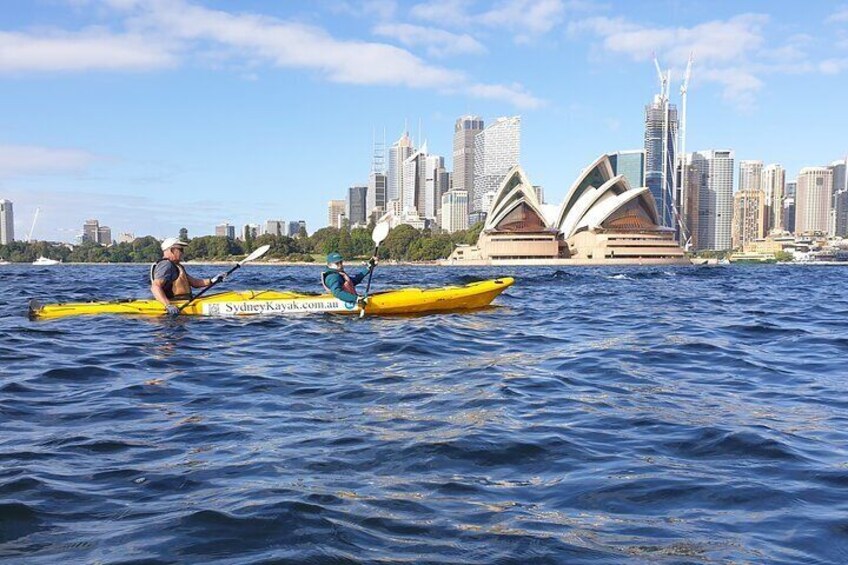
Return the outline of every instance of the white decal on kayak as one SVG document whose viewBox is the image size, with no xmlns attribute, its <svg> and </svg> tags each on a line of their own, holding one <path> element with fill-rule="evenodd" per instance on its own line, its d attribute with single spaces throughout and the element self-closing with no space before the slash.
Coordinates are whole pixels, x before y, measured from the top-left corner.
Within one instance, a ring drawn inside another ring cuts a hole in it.
<svg viewBox="0 0 848 565">
<path fill-rule="evenodd" d="M 232 302 L 215 302 L 202 305 L 202 314 L 210 316 L 228 316 L 274 314 L 343 311 L 352 309 L 345 302 L 335 299 L 315 299 L 313 300 L 259 300 Z"/>
</svg>

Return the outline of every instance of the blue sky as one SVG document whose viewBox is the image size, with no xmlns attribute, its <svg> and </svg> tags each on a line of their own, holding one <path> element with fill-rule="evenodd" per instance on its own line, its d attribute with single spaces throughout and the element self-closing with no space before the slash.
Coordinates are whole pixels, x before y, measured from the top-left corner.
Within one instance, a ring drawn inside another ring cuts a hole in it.
<svg viewBox="0 0 848 565">
<path fill-rule="evenodd" d="M 17 238 L 25 236 L 37 205 L 41 210 L 34 238 L 72 241 L 86 218 L 96 218 L 117 232 L 169 236 L 185 225 L 192 236 L 212 233 L 216 222 L 259 223 L 269 219 L 306 219 L 310 232 L 325 224 L 327 200 L 344 197 L 347 186 L 367 181 L 374 130 L 390 144 L 408 123 L 413 138 L 425 137 L 431 152 L 444 155 L 450 168 L 453 123 L 457 116 L 472 112 L 486 118 L 522 115 L 522 163 L 533 183 L 544 185 L 548 202 L 559 202 L 578 172 L 603 152 L 642 146 L 643 107 L 659 89 L 651 53 L 671 70 L 675 93 L 690 51 L 695 60 L 688 102 L 688 149 L 731 148 L 738 158 L 783 163 L 792 179 L 801 167 L 825 164 L 848 154 L 848 3 L 778 1 L 624 2 L 584 0 L 421 1 L 359 0 L 272 1 L 176 0 L 4 0 L 0 20 L 0 197 L 15 202 Z"/>
</svg>

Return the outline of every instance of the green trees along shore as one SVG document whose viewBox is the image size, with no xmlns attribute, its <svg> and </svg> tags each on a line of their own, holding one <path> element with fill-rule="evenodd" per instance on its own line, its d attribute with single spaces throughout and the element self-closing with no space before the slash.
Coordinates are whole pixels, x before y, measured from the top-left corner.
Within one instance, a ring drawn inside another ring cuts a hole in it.
<svg viewBox="0 0 848 565">
<path fill-rule="evenodd" d="M 337 251 L 347 258 L 368 258 L 373 251 L 371 232 L 368 228 L 341 229 L 321 228 L 310 236 L 287 237 L 267 234 L 242 240 L 234 240 L 220 236 L 203 236 L 190 239 L 186 255 L 187 260 L 224 261 L 242 256 L 267 243 L 271 248 L 264 258 L 285 261 L 310 263 L 323 260 L 323 256 L 332 251 Z M 41 256 L 66 262 L 109 263 L 151 263 L 161 258 L 160 241 L 151 236 L 145 236 L 128 243 L 120 243 L 106 247 L 90 242 L 72 246 L 68 244 L 42 241 L 32 242 L 17 241 L 0 247 L 0 259 L 12 262 L 30 263 Z M 392 229 L 380 248 L 380 258 L 401 261 L 428 261 L 447 258 L 457 244 L 474 244 L 483 226 L 481 222 L 468 230 L 450 234 L 416 229 L 408 225 L 402 225 Z M 187 232 L 180 230 L 181 237 L 188 237 Z"/>
</svg>

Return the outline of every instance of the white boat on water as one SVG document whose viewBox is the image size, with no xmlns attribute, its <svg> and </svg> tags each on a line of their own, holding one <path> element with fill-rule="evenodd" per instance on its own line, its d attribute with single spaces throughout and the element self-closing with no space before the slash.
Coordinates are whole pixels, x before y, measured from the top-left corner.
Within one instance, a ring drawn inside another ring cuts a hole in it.
<svg viewBox="0 0 848 565">
<path fill-rule="evenodd" d="M 5 265 L 9 265 L 10 263 L 10 262 L 0 259 L 0 266 Z"/>
<path fill-rule="evenodd" d="M 61 261 L 47 258 L 43 256 L 41 256 L 31 264 L 38 266 L 50 266 L 55 265 L 61 263 Z"/>
</svg>

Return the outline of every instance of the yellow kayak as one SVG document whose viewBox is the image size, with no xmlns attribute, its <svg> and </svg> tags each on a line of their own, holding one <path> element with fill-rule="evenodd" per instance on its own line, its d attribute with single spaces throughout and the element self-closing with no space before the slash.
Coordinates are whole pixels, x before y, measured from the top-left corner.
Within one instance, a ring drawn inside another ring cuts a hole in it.
<svg viewBox="0 0 848 565">
<path fill-rule="evenodd" d="M 358 305 L 344 302 L 328 294 L 312 295 L 293 292 L 269 290 L 246 290 L 204 295 L 190 304 L 182 311 L 182 315 L 227 317 L 249 315 L 283 315 L 321 312 L 361 315 Z M 449 286 L 429 289 L 407 288 L 373 293 L 369 296 L 364 315 L 397 315 L 466 310 L 484 307 L 515 282 L 512 277 L 498 279 L 476 282 L 461 286 Z M 166 314 L 165 306 L 152 299 L 139 300 L 130 299 L 117 301 L 64 303 L 43 305 L 35 301 L 30 301 L 29 314 L 30 319 L 51 319 L 72 316 L 114 314 L 125 315 L 162 316 Z M 180 308 L 186 301 L 174 301 L 174 305 Z"/>
</svg>

